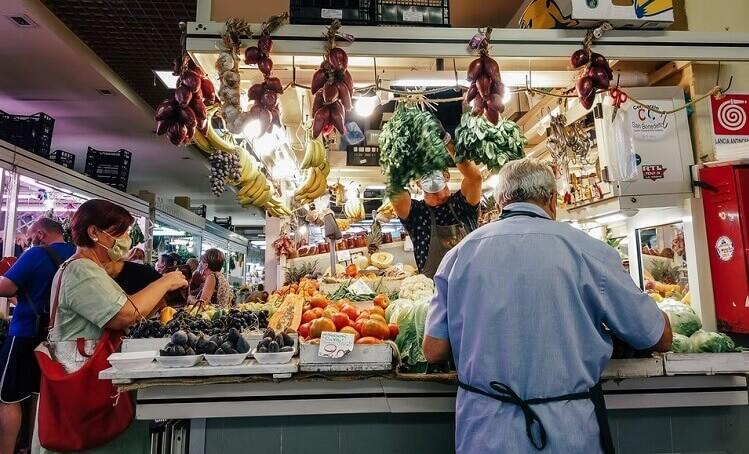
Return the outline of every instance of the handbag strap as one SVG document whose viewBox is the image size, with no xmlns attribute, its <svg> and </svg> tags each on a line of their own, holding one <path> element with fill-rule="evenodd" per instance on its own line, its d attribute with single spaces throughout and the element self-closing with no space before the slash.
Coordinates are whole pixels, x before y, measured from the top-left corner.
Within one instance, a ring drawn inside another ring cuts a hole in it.
<svg viewBox="0 0 749 454">
<path fill-rule="evenodd" d="M 72 258 L 65 262 L 60 266 L 59 271 L 59 275 L 57 279 L 56 286 L 54 293 L 54 297 L 50 309 L 49 330 L 50 334 L 55 324 L 57 310 L 59 303 L 59 299 L 63 275 L 67 265 L 80 258 Z"/>
</svg>

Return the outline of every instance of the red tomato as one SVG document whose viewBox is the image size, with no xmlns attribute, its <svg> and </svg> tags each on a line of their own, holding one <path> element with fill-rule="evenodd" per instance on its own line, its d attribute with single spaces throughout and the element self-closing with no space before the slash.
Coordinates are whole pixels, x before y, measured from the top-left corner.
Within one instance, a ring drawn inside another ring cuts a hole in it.
<svg viewBox="0 0 749 454">
<path fill-rule="evenodd" d="M 300 325 L 297 331 L 299 335 L 303 338 L 307 338 L 309 336 L 310 330 L 310 322 Z"/>
<path fill-rule="evenodd" d="M 356 320 L 359 314 L 359 313 L 358 309 L 354 306 L 349 304 L 344 304 L 341 308 L 341 312 L 346 313 L 347 316 L 352 320 Z"/>
<path fill-rule="evenodd" d="M 332 319 L 338 331 L 341 331 L 344 327 L 348 327 L 351 321 L 348 316 L 344 312 L 339 312 L 332 315 Z"/>
<path fill-rule="evenodd" d="M 394 341 L 397 337 L 399 333 L 399 325 L 392 323 L 388 325 L 389 333 L 389 339 Z"/>
<path fill-rule="evenodd" d="M 354 343 L 358 344 L 379 344 L 383 343 L 383 341 L 374 337 L 363 337 L 361 338 Z"/>
<path fill-rule="evenodd" d="M 317 318 L 319 318 L 318 314 L 313 310 L 312 311 L 311 309 L 304 312 L 303 312 L 301 320 L 302 323 L 308 323 Z"/>
</svg>

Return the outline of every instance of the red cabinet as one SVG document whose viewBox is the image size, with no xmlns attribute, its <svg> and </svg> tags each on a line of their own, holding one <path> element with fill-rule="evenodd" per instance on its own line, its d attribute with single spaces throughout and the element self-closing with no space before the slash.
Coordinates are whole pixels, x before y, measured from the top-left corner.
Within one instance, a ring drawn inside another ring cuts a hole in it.
<svg viewBox="0 0 749 454">
<path fill-rule="evenodd" d="M 702 183 L 702 195 L 704 203 L 706 228 L 715 303 L 716 316 L 719 330 L 736 333 L 749 333 L 749 163 L 740 165 L 724 165 L 701 168 L 699 178 Z"/>
</svg>

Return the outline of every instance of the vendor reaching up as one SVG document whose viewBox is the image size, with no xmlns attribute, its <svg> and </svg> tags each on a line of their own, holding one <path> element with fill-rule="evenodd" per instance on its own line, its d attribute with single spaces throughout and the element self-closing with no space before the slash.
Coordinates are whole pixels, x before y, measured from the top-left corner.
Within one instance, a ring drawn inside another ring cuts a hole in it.
<svg viewBox="0 0 749 454">
<path fill-rule="evenodd" d="M 456 165 L 463 178 L 460 190 L 451 194 L 447 184 L 450 178 L 448 171 L 434 172 L 423 176 L 417 183 L 424 193 L 423 201 L 413 199 L 407 190 L 392 195 L 391 200 L 396 213 L 407 230 L 413 242 L 415 259 L 420 272 L 429 277 L 433 277 L 444 255 L 466 235 L 478 226 L 479 209 L 482 181 L 481 172 L 477 165 L 471 161 L 465 161 Z M 443 140 L 450 156 L 454 157 L 455 151 L 450 135 L 443 130 Z"/>
</svg>

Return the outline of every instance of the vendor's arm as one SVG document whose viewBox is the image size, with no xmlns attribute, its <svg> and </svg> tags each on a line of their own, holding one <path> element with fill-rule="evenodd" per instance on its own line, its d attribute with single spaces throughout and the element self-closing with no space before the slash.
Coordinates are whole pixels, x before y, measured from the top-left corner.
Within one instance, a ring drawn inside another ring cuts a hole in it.
<svg viewBox="0 0 749 454">
<path fill-rule="evenodd" d="M 139 292 L 129 297 L 133 304 L 123 304 L 119 311 L 106 323 L 105 327 L 111 329 L 122 330 L 130 326 L 142 316 L 146 317 L 152 313 L 156 307 L 160 305 L 164 297 L 167 292 L 185 287 L 187 283 L 182 273 L 177 271 L 166 274 L 158 280 L 152 283 Z"/>
<path fill-rule="evenodd" d="M 444 257 L 434 278 L 436 292 L 429 306 L 426 320 L 425 333 L 422 348 L 427 362 L 432 363 L 438 363 L 450 360 L 451 356 L 451 349 L 449 339 L 447 302 L 448 304 L 448 278 L 457 255 L 455 247 Z"/>
<path fill-rule="evenodd" d="M 468 160 L 460 163 L 456 163 L 457 168 L 463 177 L 461 185 L 461 191 L 467 202 L 472 206 L 478 205 L 481 199 L 482 191 L 482 177 L 480 168 L 472 161 Z M 446 146 L 451 157 L 455 158 L 455 149 L 453 144 L 450 140 Z"/>
<path fill-rule="evenodd" d="M 633 348 L 639 350 L 651 349 L 660 352 L 668 351 L 671 347 L 672 339 L 672 331 L 668 317 L 661 311 L 652 299 L 636 286 L 630 275 L 622 268 L 619 255 L 613 249 L 601 257 L 586 256 L 590 280 L 583 277 L 582 282 L 593 282 L 597 285 L 583 283 L 583 290 L 586 300 L 596 305 L 605 324 L 614 334 Z"/>
<path fill-rule="evenodd" d="M 16 261 L 0 280 L 0 297 L 15 297 L 20 288 L 26 288 L 30 282 L 34 279 L 37 273 L 37 269 L 43 262 L 43 260 L 50 260 L 46 257 L 46 253 L 42 248 L 36 247 L 28 250 Z"/>
<path fill-rule="evenodd" d="M 390 200 L 398 217 L 403 220 L 408 218 L 410 214 L 411 210 L 411 196 L 408 191 L 404 190 L 404 191 L 393 194 L 390 196 Z"/>
</svg>

